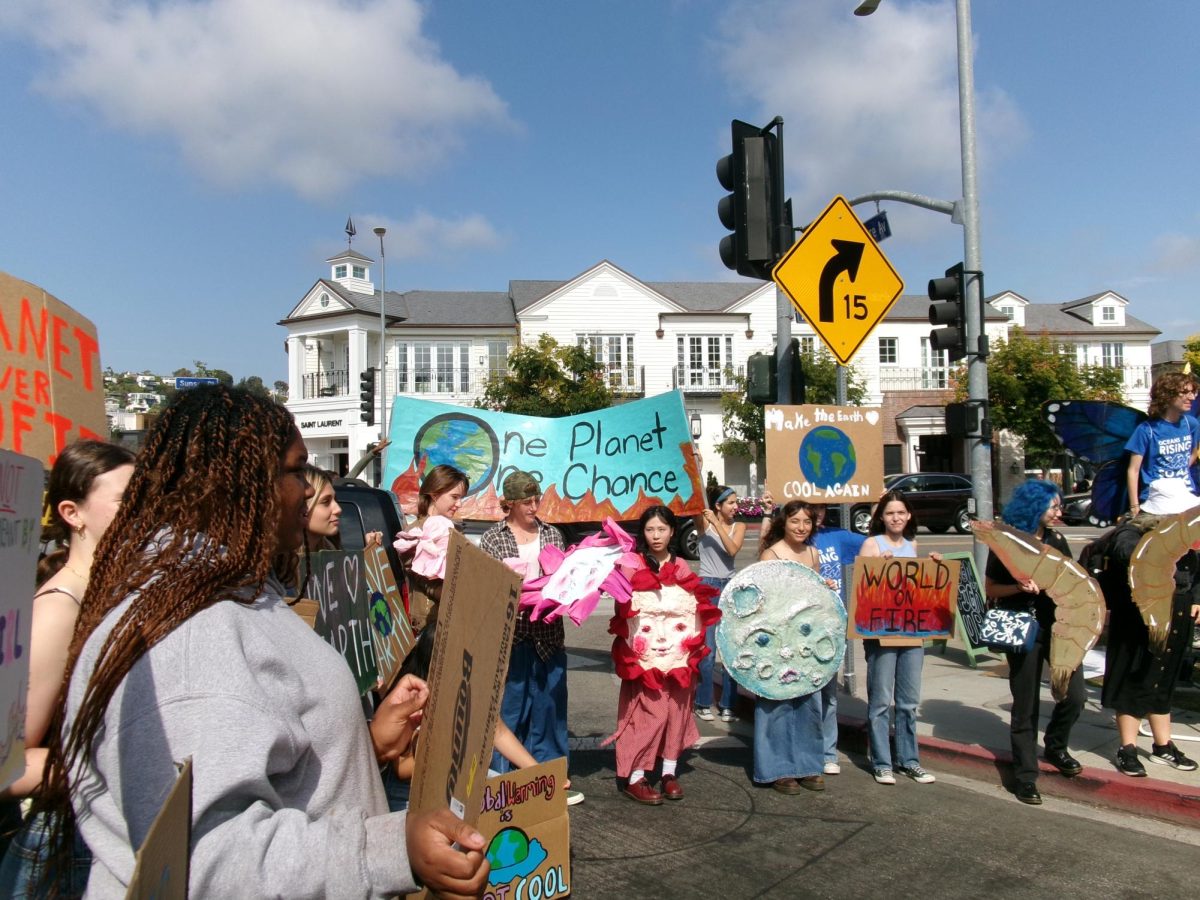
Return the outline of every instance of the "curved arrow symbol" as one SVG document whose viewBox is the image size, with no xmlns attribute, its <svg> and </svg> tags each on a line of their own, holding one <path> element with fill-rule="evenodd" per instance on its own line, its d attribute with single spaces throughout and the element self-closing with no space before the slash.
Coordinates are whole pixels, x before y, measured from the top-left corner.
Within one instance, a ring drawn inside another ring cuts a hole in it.
<svg viewBox="0 0 1200 900">
<path fill-rule="evenodd" d="M 842 272 L 847 272 L 851 281 L 855 281 L 865 245 L 859 242 L 834 239 L 831 243 L 835 251 L 834 255 L 828 260 L 823 269 L 819 280 L 818 305 L 818 317 L 820 322 L 834 322 L 833 288 L 837 278 Z"/>
</svg>

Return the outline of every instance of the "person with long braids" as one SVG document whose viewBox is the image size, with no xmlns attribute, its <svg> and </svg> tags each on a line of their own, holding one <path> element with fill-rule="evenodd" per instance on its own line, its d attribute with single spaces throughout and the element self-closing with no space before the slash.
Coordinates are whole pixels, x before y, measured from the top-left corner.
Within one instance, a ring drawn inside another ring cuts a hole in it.
<svg viewBox="0 0 1200 900">
<path fill-rule="evenodd" d="M 138 849 L 176 778 L 176 763 L 190 757 L 193 767 L 190 891 L 193 896 L 383 897 L 425 886 L 446 896 L 476 896 L 487 873 L 482 837 L 445 808 L 413 816 L 388 812 L 377 767 L 404 752 L 429 690 L 410 675 L 386 698 L 367 727 L 350 670 L 337 652 L 290 609 L 270 564 L 276 553 L 296 552 L 304 539 L 311 488 L 304 479 L 307 450 L 289 411 L 271 401 L 220 384 L 183 392 L 164 410 L 149 433 L 117 516 L 100 545 L 66 665 L 67 677 L 39 804 L 65 826 L 54 832 L 51 851 L 69 853 L 70 827 L 78 828 L 94 856 L 88 888 L 90 898 L 124 897 Z"/>
<path fill-rule="evenodd" d="M 42 535 L 64 545 L 39 563 L 34 597 L 30 649 L 30 674 L 25 722 L 26 773 L 3 793 L 7 805 L 30 795 L 43 776 L 46 753 L 45 742 L 63 678 L 71 639 L 99 542 L 117 512 L 133 468 L 134 454 L 123 446 L 85 439 L 65 447 L 56 460 L 48 481 L 45 505 L 49 523 Z M 37 884 L 42 875 L 42 846 L 50 825 L 43 814 L 27 820 L 4 855 L 0 870 L 0 897 L 38 896 Z M 76 845 L 73 862 L 57 877 L 59 895 L 78 896 L 85 888 L 90 859 L 83 845 Z"/>
</svg>

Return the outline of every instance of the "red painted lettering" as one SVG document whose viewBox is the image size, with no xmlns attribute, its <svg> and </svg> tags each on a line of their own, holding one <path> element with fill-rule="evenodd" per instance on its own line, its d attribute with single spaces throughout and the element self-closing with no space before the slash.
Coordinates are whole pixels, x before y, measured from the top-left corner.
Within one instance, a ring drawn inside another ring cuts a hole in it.
<svg viewBox="0 0 1200 900">
<path fill-rule="evenodd" d="M 49 391 L 49 377 L 47 373 L 41 370 L 34 371 L 34 402 L 43 405 L 50 405 L 51 401 Z"/>
<path fill-rule="evenodd" d="M 15 400 L 11 404 L 12 418 L 12 449 L 18 453 L 22 453 L 23 436 L 24 432 L 32 432 L 34 426 L 30 423 L 35 411 L 33 407 Z"/>
<path fill-rule="evenodd" d="M 39 360 L 45 359 L 45 350 L 48 313 L 44 307 L 40 312 L 40 325 L 35 326 L 30 302 L 27 297 L 22 297 L 20 320 L 20 341 L 18 350 L 22 354 L 27 354 L 29 350 L 27 338 L 32 339 L 33 347 Z"/>
<path fill-rule="evenodd" d="M 50 425 L 54 433 L 54 457 L 55 459 L 67 444 L 67 436 L 73 424 L 69 418 L 57 413 L 46 411 L 44 417 L 46 423 Z M 53 465 L 53 459 L 50 464 Z"/>
<path fill-rule="evenodd" d="M 52 348 L 53 366 L 56 372 L 69 379 L 73 379 L 73 375 L 62 365 L 63 358 L 70 355 L 70 349 L 63 343 L 62 336 L 64 331 L 69 327 L 69 323 L 58 316 L 53 316 L 52 327 Z"/>
<path fill-rule="evenodd" d="M 98 345 L 97 341 L 89 335 L 81 328 L 77 326 L 74 330 L 74 335 L 78 343 L 81 371 L 83 375 L 84 386 L 86 390 L 90 391 L 95 389 L 92 372 L 97 363 Z"/>
</svg>

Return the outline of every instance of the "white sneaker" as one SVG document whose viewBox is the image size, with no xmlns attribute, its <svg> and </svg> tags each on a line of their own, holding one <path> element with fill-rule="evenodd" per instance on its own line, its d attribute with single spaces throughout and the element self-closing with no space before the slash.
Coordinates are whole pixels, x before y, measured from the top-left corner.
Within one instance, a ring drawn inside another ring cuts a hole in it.
<svg viewBox="0 0 1200 900">
<path fill-rule="evenodd" d="M 719 715 L 720 721 L 728 723 L 736 720 L 736 716 L 732 709 L 720 709 Z"/>
<path fill-rule="evenodd" d="M 566 791 L 567 805 L 572 806 L 580 804 L 584 801 L 585 797 L 582 792 L 569 789 Z"/>
<path fill-rule="evenodd" d="M 697 707 L 694 714 L 702 721 L 710 722 L 714 720 L 714 716 L 711 709 L 707 707 Z"/>
<path fill-rule="evenodd" d="M 874 779 L 877 783 L 885 785 L 896 785 L 896 780 L 891 769 L 876 769 L 873 774 Z"/>
<path fill-rule="evenodd" d="M 906 775 L 918 784 L 925 784 L 934 783 L 936 780 L 935 776 L 925 770 L 919 764 L 907 767 L 901 767 L 897 770 Z"/>
<path fill-rule="evenodd" d="M 841 768 L 839 763 L 832 761 L 824 762 L 823 773 L 826 775 L 837 775 L 841 774 Z"/>
</svg>

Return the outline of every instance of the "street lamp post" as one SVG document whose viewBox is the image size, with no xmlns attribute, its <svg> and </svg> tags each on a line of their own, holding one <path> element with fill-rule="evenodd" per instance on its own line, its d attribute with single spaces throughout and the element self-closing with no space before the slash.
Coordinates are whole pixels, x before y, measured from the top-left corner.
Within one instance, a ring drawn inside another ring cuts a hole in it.
<svg viewBox="0 0 1200 900">
<path fill-rule="evenodd" d="M 379 353 L 379 385 L 378 394 L 380 398 L 380 440 L 386 439 L 388 433 L 387 429 L 388 395 L 386 384 L 386 315 L 385 311 L 386 285 L 386 261 L 384 247 L 384 237 L 386 233 L 386 228 L 380 226 L 373 229 L 374 233 L 378 236 L 380 244 L 380 265 L 381 271 Z"/>
<path fill-rule="evenodd" d="M 981 290 L 982 260 L 976 170 L 976 153 L 974 119 L 973 59 L 971 43 L 970 0 L 956 0 L 956 16 L 962 192 L 961 205 L 955 204 L 954 213 L 962 220 L 964 245 L 965 293 L 967 347 L 972 351 L 968 364 L 968 400 L 986 403 L 988 395 L 987 359 L 973 351 L 983 350 L 985 338 Z M 991 456 L 991 439 L 985 422 L 980 434 L 966 439 L 976 517 L 986 521 L 993 518 Z M 986 566 L 987 547 L 977 540 L 974 549 L 977 566 L 981 572 Z M 864 0 L 854 12 L 858 15 L 871 15 L 881 0 Z"/>
</svg>

